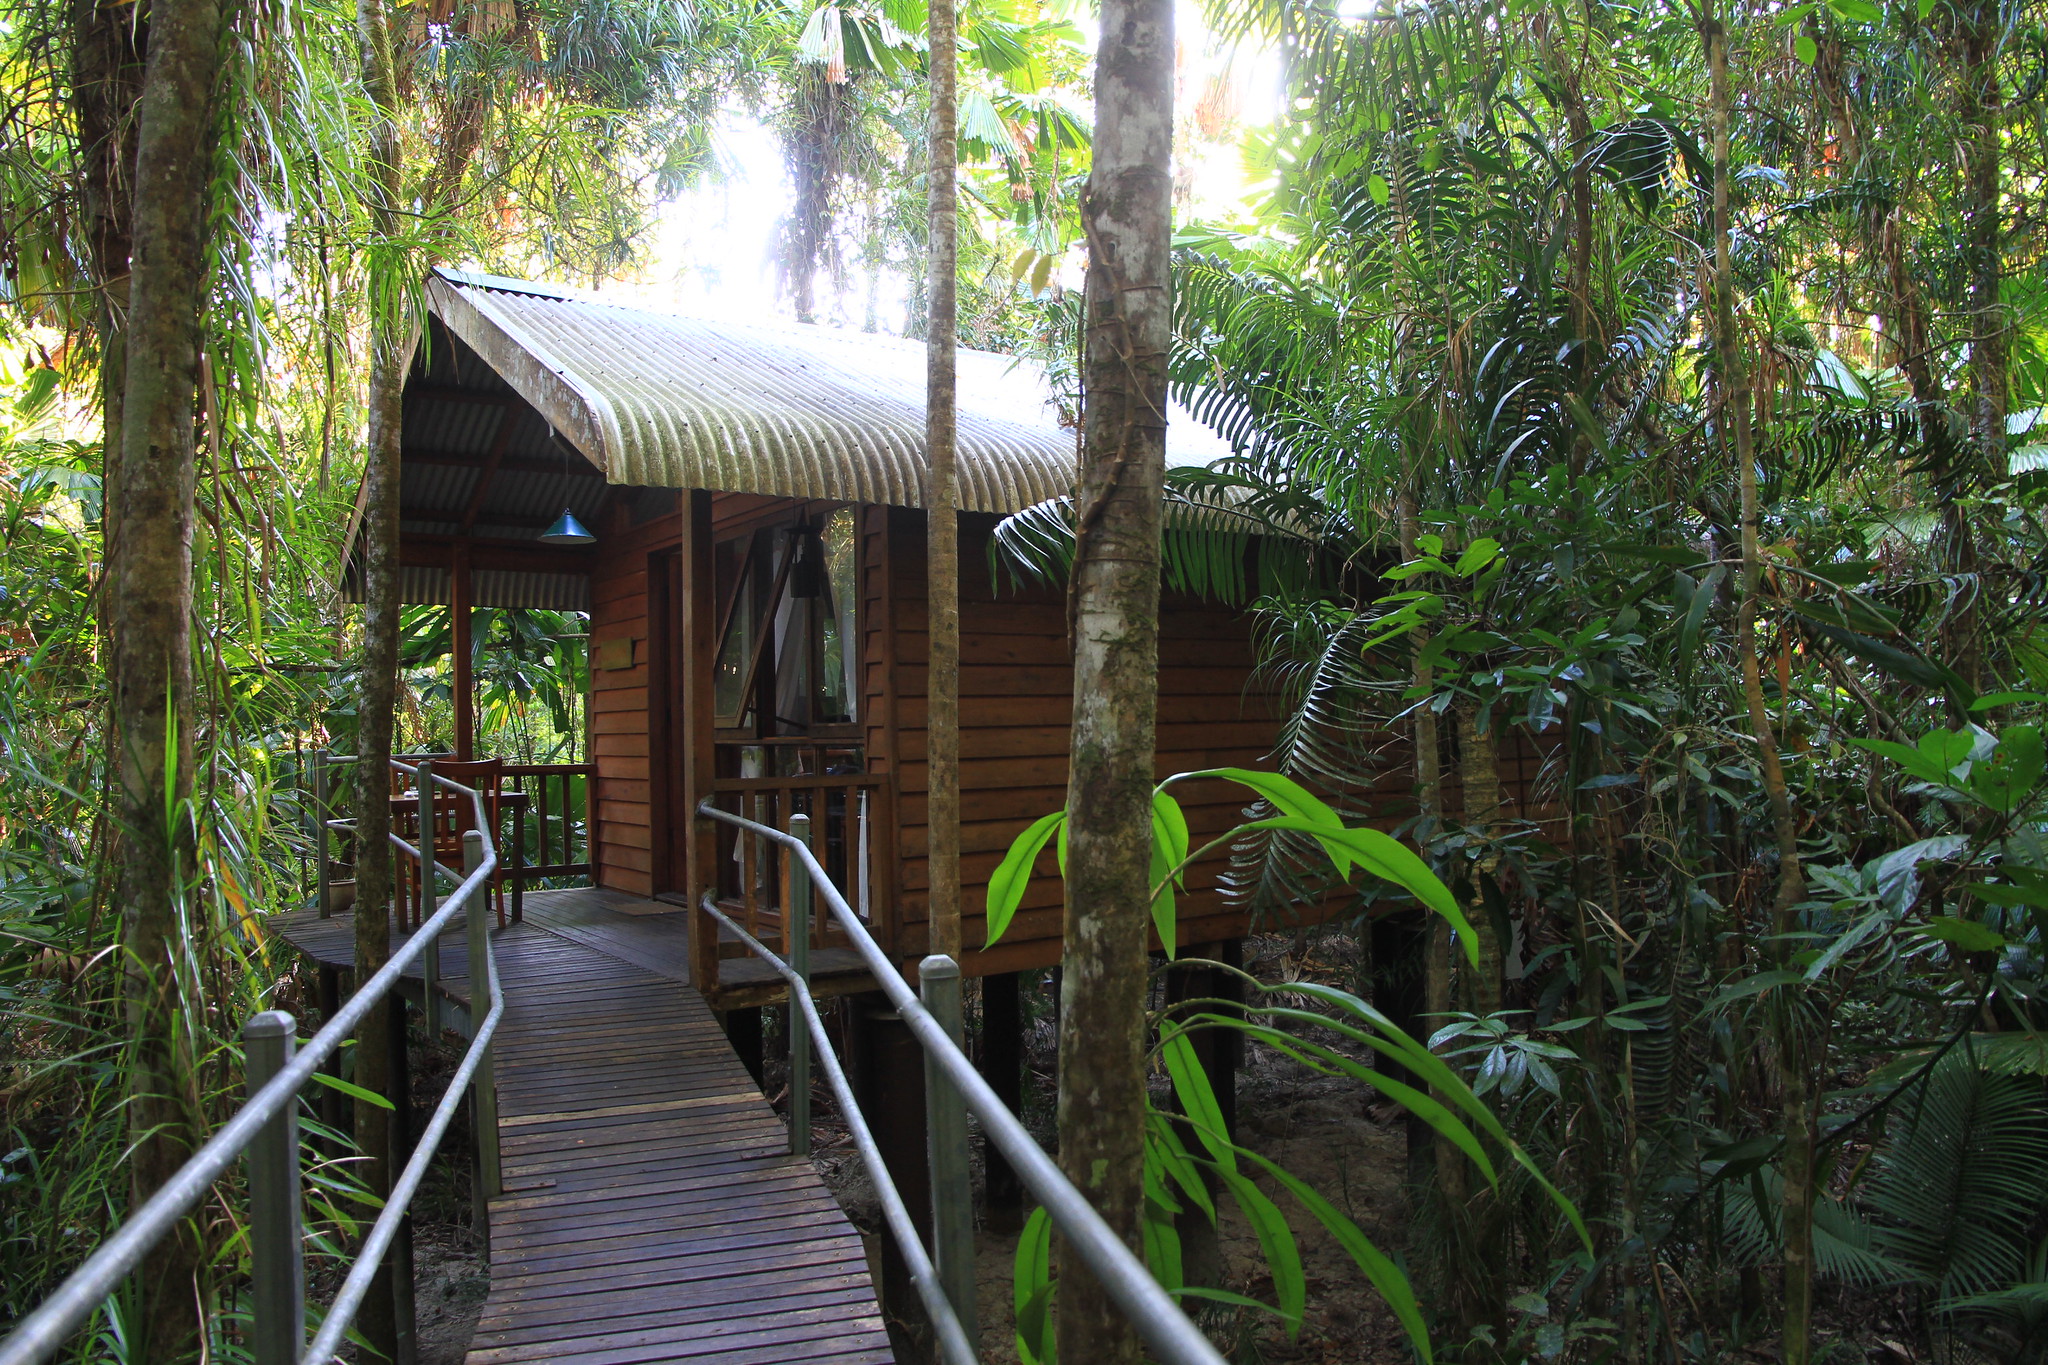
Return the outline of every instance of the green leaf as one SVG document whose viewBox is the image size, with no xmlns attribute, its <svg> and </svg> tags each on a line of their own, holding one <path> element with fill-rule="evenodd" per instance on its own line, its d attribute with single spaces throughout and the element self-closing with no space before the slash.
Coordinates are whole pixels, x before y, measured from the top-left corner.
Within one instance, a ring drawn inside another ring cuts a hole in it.
<svg viewBox="0 0 2048 1365">
<path fill-rule="evenodd" d="M 1190 829 L 1184 813 L 1179 803 L 1162 789 L 1153 793 L 1153 817 L 1155 838 L 1160 841 L 1171 864 L 1177 867 L 1188 858 L 1191 841 Z"/>
<path fill-rule="evenodd" d="M 1726 576 L 1726 566 L 1716 564 L 1693 590 L 1679 637 L 1679 671 L 1682 679 L 1690 677 L 1692 661 L 1695 655 L 1706 615 L 1717 595 L 1720 585 Z"/>
<path fill-rule="evenodd" d="M 1801 618 L 1803 629 L 1837 645 L 1899 678 L 1923 687 L 1947 692 L 1965 706 L 1973 704 L 1976 694 L 1963 679 L 1945 666 L 1907 648 L 1887 643 L 1864 632 L 1849 629 L 1843 624 L 1840 613 L 1791 599 L 1779 603 L 1786 611 Z"/>
<path fill-rule="evenodd" d="M 1184 1027 L 1170 1025 L 1171 1031 L 1163 1033 L 1160 1050 L 1182 1110 L 1191 1122 L 1198 1137 L 1219 1165 L 1235 1171 L 1228 1132 L 1220 1107 Z"/>
<path fill-rule="evenodd" d="M 1923 750 L 1892 741 L 1854 737 L 1848 740 L 1853 745 L 1891 759 L 1913 776 L 1927 782 L 1945 785 L 1949 779 L 1948 769 Z"/>
<path fill-rule="evenodd" d="M 1817 45 L 1810 35 L 1802 33 L 1794 39 L 1794 54 L 1799 61 L 1810 66 L 1817 60 Z"/>
<path fill-rule="evenodd" d="M 1242 830 L 1271 829 L 1308 833 L 1322 843 L 1341 875 L 1347 875 L 1353 863 L 1375 876 L 1402 888 L 1451 924 L 1469 961 L 1476 967 L 1478 963 L 1477 937 L 1452 893 L 1417 854 L 1384 832 L 1366 827 L 1338 826 L 1334 829 L 1288 816 L 1248 822 Z"/>
<path fill-rule="evenodd" d="M 1384 206 L 1390 201 L 1390 186 L 1383 176 L 1375 172 L 1368 177 L 1367 190 L 1376 205 Z"/>
<path fill-rule="evenodd" d="M 1216 1211 L 1205 1181 L 1182 1143 L 1172 1123 L 1166 1116 L 1155 1113 L 1148 1140 L 1148 1155 L 1174 1183 L 1194 1206 L 1202 1209 L 1213 1224 L 1216 1218 Z"/>
<path fill-rule="evenodd" d="M 1358 1226 L 1310 1187 L 1269 1159 L 1247 1150 L 1244 1156 L 1265 1170 L 1326 1228 L 1356 1263 L 1401 1322 L 1423 1365 L 1430 1365 L 1433 1355 L 1428 1332 L 1410 1283 L 1400 1268 L 1377 1248 Z"/>
<path fill-rule="evenodd" d="M 316 1072 L 313 1076 L 314 1081 L 347 1096 L 385 1110 L 391 1110 L 395 1107 L 388 1099 L 362 1087 L 328 1074 Z"/>
<path fill-rule="evenodd" d="M 1258 1236 L 1268 1271 L 1273 1281 L 1279 1312 L 1288 1324 L 1290 1335 L 1298 1333 L 1305 1309 L 1306 1281 L 1296 1239 L 1277 1206 L 1249 1180 L 1237 1172 L 1233 1163 L 1230 1168 L 1219 1170 L 1220 1177 Z"/>
<path fill-rule="evenodd" d="M 1170 1217 L 1156 1217 L 1148 1210 L 1141 1223 L 1146 1265 L 1156 1280 L 1171 1293 L 1184 1285 L 1181 1246 L 1181 1241 Z"/>
<path fill-rule="evenodd" d="M 1780 969 L 1755 973 L 1719 991 L 1708 1003 L 1708 1009 L 1717 1008 L 1737 1000 L 1762 993 L 1783 986 L 1802 984 L 1805 980 L 1804 974 L 1796 971 Z"/>
<path fill-rule="evenodd" d="M 1828 0 L 1829 8 L 1840 18 L 1847 22 L 1871 24 L 1883 23 L 1883 13 L 1879 6 L 1870 0 Z"/>
<path fill-rule="evenodd" d="M 1996 747 L 1988 758 L 1974 764 L 1967 780 L 1970 793 L 1998 814 L 2011 814 L 2022 805 L 2042 779 L 2044 764 L 2044 746 L 2040 730 L 2031 724 L 2008 727 L 2000 736 Z"/>
<path fill-rule="evenodd" d="M 1917 748 L 1943 773 L 1942 781 L 1946 781 L 1958 766 L 1969 759 L 1976 746 L 1977 734 L 1940 728 L 1923 734 L 1917 742 Z"/>
<path fill-rule="evenodd" d="M 1049 1310 L 1054 1287 L 1050 1272 L 1051 1219 L 1044 1207 L 1034 1208 L 1022 1232 L 1015 1255 L 1013 1277 L 1013 1298 L 1019 1355 L 1027 1365 L 1049 1365 L 1054 1358 L 1052 1324 Z"/>
<path fill-rule="evenodd" d="M 1492 538 L 1482 537 L 1477 539 L 1461 553 L 1453 568 L 1453 572 L 1459 577 L 1470 577 L 1501 556 L 1501 546 Z"/>
<path fill-rule="evenodd" d="M 1242 1308 L 1255 1309 L 1281 1316 L 1280 1311 L 1275 1306 L 1250 1297 L 1225 1290 L 1185 1285 L 1169 1291 L 1178 1298 L 1195 1298 Z"/>
<path fill-rule="evenodd" d="M 1159 784 L 1159 791 L 1185 780 L 1217 778 L 1232 781 L 1247 787 L 1285 816 L 1305 821 L 1315 827 L 1304 831 L 1314 834 L 1341 831 L 1345 826 L 1334 810 L 1299 783 L 1279 773 L 1232 767 L 1225 767 L 1175 774 Z M 1324 844 L 1341 875 L 1348 875 L 1350 863 L 1342 852 Z"/>
<path fill-rule="evenodd" d="M 1995 951 L 2006 946 L 2007 938 L 1980 922 L 1949 916 L 1937 916 L 1930 918 L 1924 931 L 1928 937 L 1946 942 L 1965 952 Z"/>
<path fill-rule="evenodd" d="M 1175 885 L 1184 885 L 1182 866 L 1188 858 L 1191 837 L 1185 816 L 1178 802 L 1163 790 L 1153 792 L 1152 824 L 1153 836 L 1150 875 L 1153 892 L 1150 905 L 1155 929 L 1168 959 L 1176 956 L 1177 926 Z"/>
<path fill-rule="evenodd" d="M 1012 921 L 1028 886 L 1035 862 L 1047 843 L 1058 833 L 1063 833 L 1067 813 L 1061 810 L 1040 818 L 1020 834 L 990 877 L 986 900 L 986 946 L 993 946 Z"/>
<path fill-rule="evenodd" d="M 2024 906 L 2048 908 L 2048 892 L 2012 885 L 1985 883 L 1972 883 L 1965 888 L 1968 892 L 1986 903 L 2007 906 Z"/>
<path fill-rule="evenodd" d="M 2048 702 L 2048 694 L 2026 691 L 2005 691 L 1985 695 L 1977 699 L 1971 706 L 1973 713 L 2008 706 Z"/>
<path fill-rule="evenodd" d="M 1319 1060 L 1325 1069 L 1339 1071 L 1380 1092 L 1447 1139 L 1468 1157 L 1492 1186 L 1499 1182 L 1496 1168 L 1473 1132 L 1434 1097 L 1346 1056 L 1271 1027 L 1246 1021 L 1233 1021 L 1240 1031 L 1291 1057 L 1314 1067 Z M 1277 1018 L 1298 1018 L 1311 1023 L 1328 1023 L 1309 1011 L 1261 1011 Z M 1225 1020 L 1223 1016 L 1199 1016 L 1204 1022 Z M 1453 1072 L 1452 1083 L 1460 1089 L 1466 1088 Z"/>
</svg>

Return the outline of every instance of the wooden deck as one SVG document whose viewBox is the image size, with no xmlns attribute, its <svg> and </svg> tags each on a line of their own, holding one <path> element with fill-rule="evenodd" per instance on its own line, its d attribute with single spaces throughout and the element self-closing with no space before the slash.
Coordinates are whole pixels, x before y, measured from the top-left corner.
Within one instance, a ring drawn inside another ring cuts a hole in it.
<svg viewBox="0 0 2048 1365">
<path fill-rule="evenodd" d="M 526 892 L 524 918 L 552 932 L 673 981 L 690 983 L 686 909 L 674 899 L 649 900 L 598 887 Z M 265 931 L 284 937 L 324 968 L 345 971 L 353 968 L 353 920 L 346 910 L 326 919 L 309 909 L 267 916 Z M 788 992 L 772 966 L 751 954 L 723 928 L 716 1005 L 723 1010 L 786 1002 Z M 812 950 L 811 993 L 820 998 L 875 990 L 874 980 L 852 948 L 823 947 Z M 467 1003 L 466 942 L 458 928 L 445 935 L 441 948 L 441 980 L 444 992 Z M 422 979 L 421 963 L 413 963 L 404 974 L 417 1000 Z M 394 923 L 392 939 L 394 950 L 409 934 Z"/>
<path fill-rule="evenodd" d="M 470 1365 L 558 1361 L 587 1365 L 802 1365 L 878 1365 L 892 1360 L 861 1239 L 810 1166 L 788 1157 L 786 1131 L 731 1050 L 712 1013 L 676 973 L 684 951 L 674 908 L 611 893 L 582 890 L 528 893 L 525 920 L 493 936 L 507 1010 L 496 1043 L 505 1192 L 491 1210 L 491 1287 L 467 1359 Z M 306 928 L 277 916 L 270 924 L 296 941 Z"/>
</svg>

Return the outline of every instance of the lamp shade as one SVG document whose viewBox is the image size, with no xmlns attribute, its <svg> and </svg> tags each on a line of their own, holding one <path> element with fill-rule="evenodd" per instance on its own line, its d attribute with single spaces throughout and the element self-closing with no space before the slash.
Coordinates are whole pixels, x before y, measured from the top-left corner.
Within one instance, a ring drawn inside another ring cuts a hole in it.
<svg viewBox="0 0 2048 1365">
<path fill-rule="evenodd" d="M 560 517 L 539 536 L 540 543 L 566 546 L 587 545 L 595 542 L 596 536 L 578 520 L 566 506 Z"/>
</svg>

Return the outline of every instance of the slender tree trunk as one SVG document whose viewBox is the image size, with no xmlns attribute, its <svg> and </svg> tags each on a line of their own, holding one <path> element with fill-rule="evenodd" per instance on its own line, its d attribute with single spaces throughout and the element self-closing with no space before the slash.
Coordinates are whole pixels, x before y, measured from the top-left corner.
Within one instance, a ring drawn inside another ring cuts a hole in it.
<svg viewBox="0 0 2048 1365">
<path fill-rule="evenodd" d="M 1504 952 L 1488 889 L 1495 886 L 1500 858 L 1494 847 L 1502 832 L 1502 800 L 1494 716 L 1483 729 L 1479 709 L 1469 702 L 1456 706 L 1463 825 L 1486 842 L 1471 869 L 1472 896 L 1465 913 L 1474 930 L 1478 964 L 1463 970 L 1465 1008 L 1482 1016 L 1496 1014 L 1503 1008 Z M 1472 1188 L 1463 1154 L 1440 1146 L 1439 1171 L 1455 1170 L 1455 1179 L 1441 1181 L 1456 1259 L 1449 1280 L 1453 1310 L 1462 1328 L 1469 1333 L 1488 1323 L 1498 1332 L 1505 1314 L 1505 1258 L 1500 1246 L 1504 1210 L 1497 1196 L 1487 1187 Z"/>
<path fill-rule="evenodd" d="M 125 333 L 129 308 L 132 219 L 137 151 L 137 111 L 143 83 L 147 25 L 135 4 L 101 0 L 72 0 L 72 98 L 80 142 L 81 200 L 101 352 L 100 393 L 104 426 L 103 476 L 109 490 L 117 479 L 125 379 Z M 110 563 L 114 553 L 114 508 L 109 504 L 102 526 Z"/>
<path fill-rule="evenodd" d="M 1088 243 L 1086 392 L 1070 612 L 1075 664 L 1058 1109 L 1062 1165 L 1117 1232 L 1136 1248 L 1142 1197 L 1145 1013 L 1160 577 L 1160 537 L 1171 313 L 1170 249 L 1174 47 L 1172 0 L 1103 0 L 1097 68 L 1094 162 L 1081 210 Z M 1056 1343 L 1062 1361 L 1125 1365 L 1138 1359 L 1138 1340 L 1099 1284 L 1070 1256 L 1062 1264 Z"/>
<path fill-rule="evenodd" d="M 94 602 L 98 630 L 112 661 L 114 604 L 109 572 L 119 557 L 119 508 L 112 494 L 118 485 L 126 366 L 126 331 L 129 309 L 137 119 L 145 69 L 146 25 L 136 6 L 93 0 L 72 0 L 71 99 L 78 130 L 80 192 L 87 263 L 100 348 L 99 396 L 102 421 L 102 576 Z M 114 881 L 123 859 L 119 820 L 103 822 L 95 880 L 110 905 L 115 902 Z M 118 711 L 111 687 L 106 698 L 105 753 L 116 754 L 121 744 Z M 103 793 L 109 810 L 117 804 L 118 764 L 110 762 L 102 775 Z"/>
<path fill-rule="evenodd" d="M 357 750 L 355 951 L 358 984 L 389 960 L 393 862 L 389 845 L 391 778 L 388 762 L 393 747 L 400 596 L 398 563 L 401 396 L 409 354 L 409 331 L 402 317 L 373 316 L 361 544 L 364 604 Z M 383 0 L 357 0 L 358 32 L 365 89 L 375 113 L 370 139 L 372 225 L 375 236 L 389 243 L 399 235 L 397 208 L 402 199 L 396 87 L 390 21 Z M 404 1018 L 398 1009 L 377 1008 L 367 1014 L 356 1038 L 356 1083 L 372 1094 L 391 1098 L 393 1034 Z M 360 1099 L 355 1106 L 355 1135 L 364 1159 L 358 1175 L 374 1194 L 388 1193 L 394 1172 L 392 1111 Z M 395 1245 L 359 1314 L 358 1328 L 384 1360 L 399 1360 L 401 1328 L 395 1302 L 394 1269 L 404 1262 Z M 406 289 L 372 286 L 372 299 L 403 298 Z"/>
<path fill-rule="evenodd" d="M 150 50 L 141 94 L 133 211 L 133 257 L 117 475 L 108 499 L 123 530 L 111 577 L 114 654 L 111 678 L 117 734 L 118 810 L 124 845 L 118 872 L 128 1020 L 133 1054 L 130 1068 L 131 1190 L 139 1205 L 184 1164 L 204 1124 L 190 1039 L 182 943 L 204 934 L 204 923 L 185 920 L 195 847 L 191 812 L 192 584 L 196 401 L 202 344 L 215 96 L 222 58 L 224 15 L 220 0 L 183 0 L 154 7 Z M 196 1355 L 201 1306 L 206 1299 L 199 1238 L 189 1223 L 154 1250 L 141 1268 L 135 1359 L 169 1363 Z"/>
<path fill-rule="evenodd" d="M 1596 323 L 1590 295 L 1594 240 L 1592 190 L 1592 165 L 1586 144 L 1594 129 L 1583 95 L 1580 64 L 1568 47 L 1569 30 L 1556 16 L 1546 13 L 1540 17 L 1544 53 L 1554 79 L 1574 151 L 1566 184 L 1571 231 L 1566 280 L 1573 330 L 1582 345 L 1572 370 L 1581 385 L 1592 370 Z"/>
<path fill-rule="evenodd" d="M 1726 32 L 1709 7 L 1701 13 L 1700 29 L 1709 65 L 1714 158 L 1713 203 L 1713 314 L 1716 343 L 1716 424 L 1730 444 L 1740 491 L 1742 586 L 1737 618 L 1737 643 L 1745 704 L 1771 809 L 1780 861 L 1773 922 L 1780 958 L 1789 956 L 1788 938 L 1804 888 L 1797 838 L 1797 823 L 1763 687 L 1758 653 L 1757 620 L 1763 585 L 1759 501 L 1751 423 L 1750 383 L 1735 315 L 1729 202 L 1731 98 Z M 1774 1013 L 1785 1146 L 1781 1218 L 1784 1248 L 1783 1358 L 1787 1365 L 1805 1365 L 1810 1358 L 1813 1273 L 1812 1247 L 1814 1123 L 1807 1041 L 1793 996 L 1781 990 Z"/>
<path fill-rule="evenodd" d="M 1972 398 L 1969 420 L 1974 484 L 2005 478 L 2008 389 L 2008 334 L 2002 301 L 2001 139 L 2005 112 L 1996 68 L 2004 22 L 2000 0 L 1975 0 L 1964 31 L 1961 122 L 1965 165 L 1965 245 L 1970 333 L 1969 379 Z M 1981 565 L 1967 508 L 1959 502 L 1953 509 L 1952 535 L 1957 572 L 1970 581 L 1954 635 L 1953 668 L 1975 689 L 1983 683 L 1982 586 L 1976 581 Z"/>
<path fill-rule="evenodd" d="M 957 148 L 955 94 L 955 18 L 951 0 L 934 0 L 930 7 L 929 316 L 927 338 L 928 679 L 927 683 L 929 930 L 929 952 L 958 957 L 961 950 L 959 743 L 959 574 L 957 523 L 955 346 L 957 327 Z"/>
<path fill-rule="evenodd" d="M 1465 825 L 1485 838 L 1488 846 L 1472 867 L 1472 900 L 1466 910 L 1477 941 L 1479 963 L 1471 973 L 1467 1002 L 1471 1011 L 1486 1016 L 1501 1010 L 1504 985 L 1504 950 L 1486 889 L 1495 884 L 1501 860 L 1493 845 L 1502 836 L 1502 801 L 1496 730 L 1498 717 L 1488 717 L 1483 727 L 1478 706 L 1466 702 L 1457 708 L 1459 751 Z"/>
</svg>

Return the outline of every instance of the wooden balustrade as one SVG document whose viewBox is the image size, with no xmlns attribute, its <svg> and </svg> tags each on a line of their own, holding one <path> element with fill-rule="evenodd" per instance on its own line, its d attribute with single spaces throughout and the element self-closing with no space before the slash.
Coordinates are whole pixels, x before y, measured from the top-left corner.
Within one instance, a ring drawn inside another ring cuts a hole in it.
<svg viewBox="0 0 2048 1365">
<path fill-rule="evenodd" d="M 550 878 L 591 877 L 598 860 L 592 811 L 596 765 L 587 763 L 543 764 L 506 764 L 503 770 L 506 793 L 517 793 L 521 799 L 507 801 L 513 825 L 508 874 L 512 887 L 514 921 L 523 918 L 523 892 L 527 882 Z"/>
<path fill-rule="evenodd" d="M 787 830 L 791 814 L 810 816 L 814 853 L 830 878 L 863 919 L 885 901 L 880 882 L 887 873 L 888 846 L 884 840 L 886 777 L 854 773 L 714 779 L 711 800 L 722 809 L 780 830 Z M 787 904 L 791 861 L 782 849 L 752 833 L 719 823 L 716 828 L 716 893 L 722 909 L 756 938 L 786 957 L 790 948 L 782 907 Z M 743 944 L 720 942 L 717 925 L 707 916 L 695 915 L 692 947 L 693 969 L 699 982 L 715 982 L 717 960 L 748 955 Z M 812 915 L 812 948 L 846 947 L 847 938 L 820 904 Z"/>
</svg>

